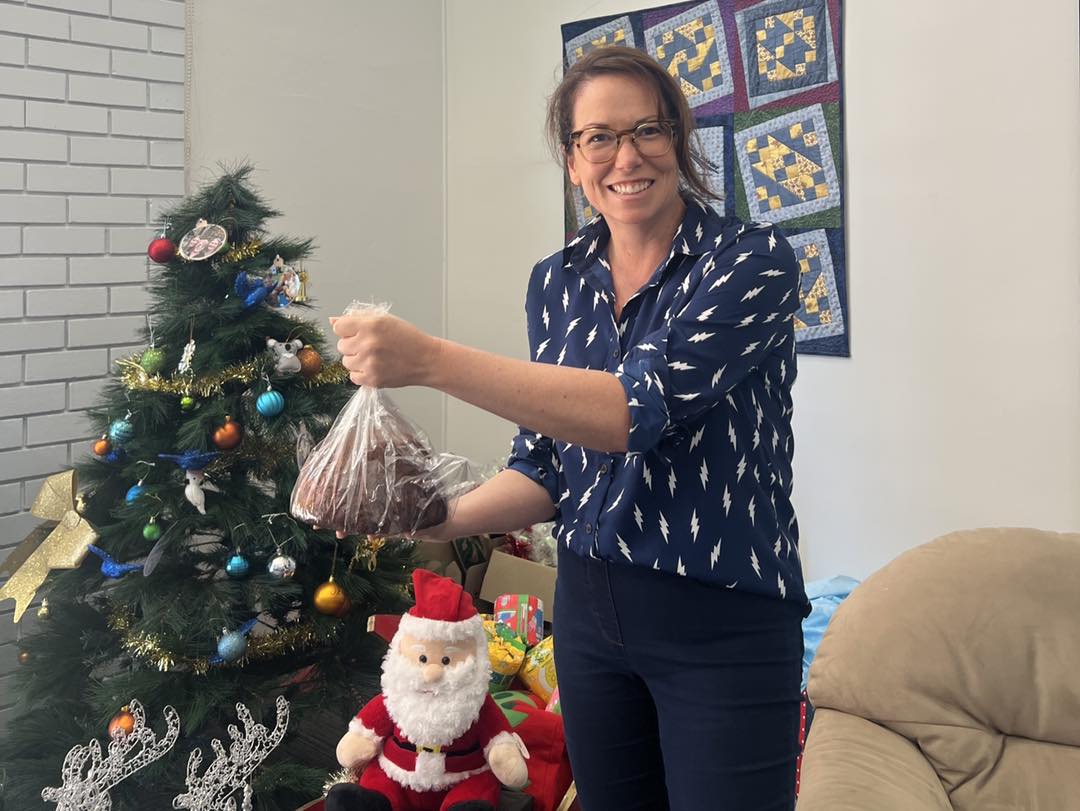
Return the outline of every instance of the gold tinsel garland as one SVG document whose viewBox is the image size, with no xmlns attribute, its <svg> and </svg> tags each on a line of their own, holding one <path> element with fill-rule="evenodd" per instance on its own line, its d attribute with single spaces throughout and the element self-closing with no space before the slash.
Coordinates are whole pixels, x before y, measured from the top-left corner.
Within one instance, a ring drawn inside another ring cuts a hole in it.
<svg viewBox="0 0 1080 811">
<path fill-rule="evenodd" d="M 255 240 L 233 248 L 220 257 L 223 262 L 227 263 L 231 263 L 248 259 L 254 257 L 260 252 L 262 245 L 258 240 Z"/>
<path fill-rule="evenodd" d="M 226 368 L 218 372 L 196 378 L 164 378 L 159 375 L 149 375 L 140 365 L 136 356 L 116 361 L 121 370 L 120 379 L 128 390 L 150 391 L 160 393 L 206 397 L 223 393 L 224 385 L 231 382 L 248 384 L 260 378 L 264 368 L 264 361 L 254 360 Z M 338 361 L 323 367 L 319 374 L 307 382 L 308 387 L 345 383 L 348 379 L 349 373 Z"/>
<path fill-rule="evenodd" d="M 180 667 L 188 668 L 198 675 L 205 675 L 211 668 L 210 657 L 195 657 L 176 653 L 165 648 L 159 637 L 149 633 L 131 629 L 135 618 L 128 610 L 122 610 L 110 616 L 108 622 L 110 628 L 121 635 L 123 647 L 134 656 L 153 665 L 160 671 L 165 672 Z M 242 663 L 272 658 L 288 653 L 294 653 L 317 644 L 321 641 L 313 623 L 308 622 L 282 628 L 267 635 L 249 637 Z M 337 630 L 331 630 L 332 636 Z"/>
</svg>

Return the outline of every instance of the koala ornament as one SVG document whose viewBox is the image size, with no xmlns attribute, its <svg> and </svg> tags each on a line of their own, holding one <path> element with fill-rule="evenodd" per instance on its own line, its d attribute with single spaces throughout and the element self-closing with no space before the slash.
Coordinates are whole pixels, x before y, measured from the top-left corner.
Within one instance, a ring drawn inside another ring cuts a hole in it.
<svg viewBox="0 0 1080 811">
<path fill-rule="evenodd" d="M 268 349 L 274 357 L 274 366 L 275 374 L 282 376 L 294 375 L 301 372 L 302 364 L 296 353 L 303 348 L 303 342 L 297 339 L 281 342 L 268 337 L 266 343 Z"/>
</svg>

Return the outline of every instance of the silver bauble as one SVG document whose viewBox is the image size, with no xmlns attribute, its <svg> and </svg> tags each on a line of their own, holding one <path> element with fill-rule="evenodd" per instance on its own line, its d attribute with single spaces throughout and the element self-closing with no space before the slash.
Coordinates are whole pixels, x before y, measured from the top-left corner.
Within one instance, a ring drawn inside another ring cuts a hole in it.
<svg viewBox="0 0 1080 811">
<path fill-rule="evenodd" d="M 270 560 L 268 567 L 268 572 L 276 578 L 284 580 L 291 579 L 295 574 L 297 566 L 296 561 L 291 557 L 283 554 L 279 554 Z"/>
</svg>

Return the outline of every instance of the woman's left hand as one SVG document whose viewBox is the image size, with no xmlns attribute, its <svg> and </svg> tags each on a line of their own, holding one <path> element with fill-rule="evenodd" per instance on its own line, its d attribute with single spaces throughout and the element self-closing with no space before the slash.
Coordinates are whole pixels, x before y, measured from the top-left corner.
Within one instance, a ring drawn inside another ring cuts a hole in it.
<svg viewBox="0 0 1080 811">
<path fill-rule="evenodd" d="M 428 385 L 436 367 L 440 340 L 427 334 L 405 321 L 392 315 L 380 315 L 348 315 L 330 319 L 333 331 L 339 337 L 337 348 L 342 356 L 342 364 L 350 372 L 350 379 L 354 384 L 382 388 L 393 388 L 411 385 Z"/>
</svg>

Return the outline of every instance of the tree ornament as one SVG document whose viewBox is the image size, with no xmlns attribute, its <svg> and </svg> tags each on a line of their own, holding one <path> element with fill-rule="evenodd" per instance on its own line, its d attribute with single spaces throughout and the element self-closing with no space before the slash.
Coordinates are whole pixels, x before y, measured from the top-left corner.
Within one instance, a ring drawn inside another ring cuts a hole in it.
<svg viewBox="0 0 1080 811">
<path fill-rule="evenodd" d="M 24 665 L 28 664 L 32 660 L 32 656 L 28 650 L 22 649 L 17 653 L 17 658 L 20 665 Z"/>
<path fill-rule="evenodd" d="M 256 407 L 261 416 L 267 418 L 272 418 L 278 416 L 283 412 L 285 405 L 285 397 L 279 392 L 269 387 L 266 391 L 259 395 L 256 402 Z"/>
<path fill-rule="evenodd" d="M 108 437 L 114 444 L 122 444 L 132 439 L 134 435 L 135 431 L 134 427 L 130 419 L 132 415 L 130 410 L 125 417 L 112 422 L 108 431 Z"/>
<path fill-rule="evenodd" d="M 193 336 L 194 317 L 189 322 L 189 340 L 185 345 L 176 371 L 178 375 L 184 375 L 193 373 L 193 359 L 196 348 L 196 343 Z"/>
<path fill-rule="evenodd" d="M 50 615 L 50 609 L 47 598 L 44 598 L 37 612 L 38 619 L 48 619 Z"/>
<path fill-rule="evenodd" d="M 188 412 L 194 409 L 196 404 L 195 398 L 190 395 L 185 395 L 180 398 L 180 406 L 182 411 Z"/>
<path fill-rule="evenodd" d="M 238 632 L 231 632 L 224 635 L 219 641 L 217 645 L 217 652 L 219 657 L 226 663 L 233 663 L 240 660 L 246 651 L 247 643 L 246 637 Z"/>
<path fill-rule="evenodd" d="M 283 342 L 279 342 L 272 338 L 267 338 L 266 344 L 273 357 L 275 375 L 282 376 L 288 376 L 296 374 L 302 371 L 302 364 L 296 353 L 303 347 L 302 342 L 296 339 Z"/>
<path fill-rule="evenodd" d="M 348 613 L 351 608 L 351 602 L 344 590 L 331 578 L 314 589 L 313 603 L 316 610 L 325 615 L 341 617 Z"/>
<path fill-rule="evenodd" d="M 198 510 L 200 514 L 205 515 L 205 499 L 204 490 L 209 490 L 213 492 L 220 492 L 219 488 L 205 478 L 205 469 L 218 454 L 217 452 L 203 452 L 196 449 L 191 449 L 179 454 L 170 454 L 158 453 L 159 458 L 167 459 L 173 461 L 184 471 L 187 482 L 184 493 L 187 500 Z"/>
<path fill-rule="evenodd" d="M 142 533 L 144 538 L 148 541 L 155 542 L 161 538 L 162 532 L 160 525 L 156 523 L 156 516 L 150 518 L 149 522 L 143 527 Z"/>
<path fill-rule="evenodd" d="M 96 456 L 101 457 L 107 456 L 112 449 L 112 445 L 108 437 L 108 433 L 104 433 L 101 438 L 94 443 L 93 448 L 93 452 Z"/>
<path fill-rule="evenodd" d="M 297 568 L 297 562 L 291 557 L 280 552 L 271 559 L 268 565 L 268 571 L 271 576 L 281 580 L 289 580 L 295 575 Z"/>
<path fill-rule="evenodd" d="M 181 239 L 178 250 L 181 257 L 189 261 L 200 261 L 208 259 L 217 253 L 228 248 L 227 232 L 222 226 L 211 223 L 204 219 L 199 219 L 194 228 L 185 234 Z"/>
<path fill-rule="evenodd" d="M 250 563 L 246 557 L 237 552 L 228 559 L 225 569 L 227 574 L 231 577 L 239 579 L 248 575 L 250 571 Z"/>
<path fill-rule="evenodd" d="M 306 346 L 296 353 L 301 365 L 300 372 L 305 379 L 310 380 L 317 376 L 322 369 L 323 364 L 322 359 L 318 352 L 312 346 Z"/>
<path fill-rule="evenodd" d="M 140 365 L 147 374 L 152 376 L 157 374 L 164 368 L 165 362 L 165 352 L 160 348 L 152 346 L 143 351 L 139 361 Z"/>
<path fill-rule="evenodd" d="M 243 437 L 243 430 L 241 425 L 233 420 L 230 416 L 226 416 L 224 425 L 215 431 L 212 438 L 215 446 L 223 450 L 229 450 L 239 445 Z"/>
<path fill-rule="evenodd" d="M 125 496 L 125 502 L 129 505 L 133 504 L 146 490 L 146 488 L 142 484 L 143 479 L 136 484 L 131 486 L 128 490 Z"/>
<path fill-rule="evenodd" d="M 126 457 L 126 451 L 121 447 L 114 447 L 106 455 L 104 459 L 105 462 L 113 464 L 118 464 L 123 462 Z"/>
<path fill-rule="evenodd" d="M 111 720 L 108 726 L 108 733 L 110 738 L 125 738 L 133 732 L 135 727 L 135 717 L 131 712 L 129 706 L 125 705 Z"/>
<path fill-rule="evenodd" d="M 151 260 L 158 264 L 166 264 L 174 258 L 176 254 L 176 245 L 166 237 L 162 236 L 153 240 L 148 247 L 147 254 Z"/>
<path fill-rule="evenodd" d="M 119 579 L 129 572 L 138 571 L 143 569 L 143 564 L 139 563 L 120 563 L 114 559 L 111 555 L 95 545 L 92 544 L 88 546 L 88 550 L 102 560 L 100 567 L 100 571 L 106 578 L 113 579 Z"/>
</svg>

